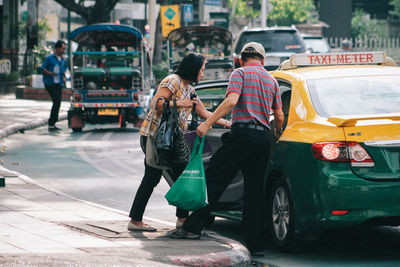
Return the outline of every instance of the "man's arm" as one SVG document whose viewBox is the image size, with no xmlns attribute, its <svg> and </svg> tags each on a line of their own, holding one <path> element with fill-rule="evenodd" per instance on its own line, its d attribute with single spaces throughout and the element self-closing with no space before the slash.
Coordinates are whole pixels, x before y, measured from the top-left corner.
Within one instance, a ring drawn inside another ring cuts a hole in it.
<svg viewBox="0 0 400 267">
<path fill-rule="evenodd" d="M 274 132 L 277 138 L 279 138 L 281 134 L 282 126 L 283 128 L 284 119 L 284 115 L 282 109 L 283 108 L 278 108 L 280 109 L 273 109 L 274 121 L 275 127 Z"/>
<path fill-rule="evenodd" d="M 43 73 L 43 74 L 51 76 L 55 76 L 56 74 L 47 69 L 49 65 L 49 57 L 50 56 L 46 57 L 41 67 L 41 69 Z"/>
<path fill-rule="evenodd" d="M 237 103 L 240 96 L 239 94 L 234 93 L 230 93 L 226 98 L 217 108 L 209 118 L 197 128 L 196 132 L 201 138 L 205 135 L 215 122 L 230 112 Z"/>
<path fill-rule="evenodd" d="M 207 110 L 204 106 L 202 102 L 199 98 L 197 98 L 196 105 L 196 111 L 200 118 L 207 120 L 213 113 Z M 216 124 L 218 124 L 224 127 L 225 128 L 230 128 L 231 126 L 231 122 L 222 118 L 216 121 Z"/>
</svg>

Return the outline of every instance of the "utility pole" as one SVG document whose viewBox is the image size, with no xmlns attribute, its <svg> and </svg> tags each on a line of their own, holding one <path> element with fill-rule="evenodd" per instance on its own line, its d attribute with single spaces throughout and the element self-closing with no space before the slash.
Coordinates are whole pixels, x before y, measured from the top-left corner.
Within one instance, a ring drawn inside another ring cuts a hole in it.
<svg viewBox="0 0 400 267">
<path fill-rule="evenodd" d="M 262 0 L 261 11 L 261 25 L 262 27 L 266 27 L 267 11 L 267 0 Z"/>
</svg>

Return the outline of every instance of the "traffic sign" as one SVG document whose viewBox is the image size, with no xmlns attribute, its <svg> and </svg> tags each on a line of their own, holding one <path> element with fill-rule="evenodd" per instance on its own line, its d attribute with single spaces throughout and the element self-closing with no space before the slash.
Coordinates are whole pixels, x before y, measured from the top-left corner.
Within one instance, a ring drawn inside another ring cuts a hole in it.
<svg viewBox="0 0 400 267">
<path fill-rule="evenodd" d="M 192 22 L 193 20 L 193 5 L 191 4 L 185 4 L 184 7 L 184 15 L 183 13 L 184 21 L 187 22 Z"/>
<path fill-rule="evenodd" d="M 162 35 L 163 37 L 167 37 L 170 31 L 180 27 L 180 20 L 179 5 L 167 5 L 165 6 L 161 6 L 161 15 L 162 31 Z"/>
</svg>

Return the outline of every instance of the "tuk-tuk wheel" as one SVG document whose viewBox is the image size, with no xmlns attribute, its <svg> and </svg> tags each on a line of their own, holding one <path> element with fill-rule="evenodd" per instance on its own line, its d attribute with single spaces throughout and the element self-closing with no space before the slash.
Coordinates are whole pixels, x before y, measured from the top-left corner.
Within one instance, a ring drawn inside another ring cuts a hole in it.
<svg viewBox="0 0 400 267">
<path fill-rule="evenodd" d="M 121 110 L 121 111 L 119 115 L 119 124 L 120 128 L 126 128 L 127 124 L 126 119 L 126 114 L 124 110 Z"/>
</svg>

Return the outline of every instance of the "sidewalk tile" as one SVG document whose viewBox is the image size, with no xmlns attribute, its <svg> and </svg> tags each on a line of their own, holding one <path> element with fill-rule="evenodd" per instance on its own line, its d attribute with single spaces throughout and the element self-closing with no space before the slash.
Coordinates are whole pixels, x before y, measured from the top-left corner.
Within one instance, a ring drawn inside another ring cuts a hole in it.
<svg viewBox="0 0 400 267">
<path fill-rule="evenodd" d="M 24 211 L 24 214 L 37 218 L 41 220 L 49 221 L 54 222 L 76 221 L 80 221 L 87 220 L 86 218 L 68 212 L 64 212 L 56 210 L 52 211 Z M 1 205 L 0 208 L 1 210 Z"/>
<path fill-rule="evenodd" d="M 0 241 L 0 250 L 2 254 L 9 254 L 13 253 L 17 254 L 22 253 L 26 253 L 29 252 L 24 250 L 9 244 L 10 243 L 5 242 L 1 240 Z"/>
<path fill-rule="evenodd" d="M 7 227 L 2 227 L 2 231 L 0 233 L 0 240 L 7 240 L 7 243 L 11 245 L 27 251 L 35 253 L 54 251 L 63 252 L 72 252 L 72 249 L 66 245 L 62 244 L 63 243 L 53 241 L 43 237 L 17 228 Z"/>
<path fill-rule="evenodd" d="M 100 238 L 92 236 L 72 230 L 66 227 L 54 224 L 51 224 L 44 227 L 41 225 L 18 225 L 18 228 L 22 230 L 48 240 L 56 242 L 67 246 L 73 248 L 78 248 L 101 247 L 113 247 L 118 246 L 110 241 Z"/>
<path fill-rule="evenodd" d="M 7 225 L 11 225 L 23 223 L 24 224 L 35 224 L 42 223 L 42 221 L 38 220 L 37 219 L 30 216 L 26 215 L 19 211 L 8 210 L 2 211 L 4 210 L 0 211 L 0 225 L 3 223 Z M 0 229 L 2 229 L 1 226 Z"/>
</svg>

